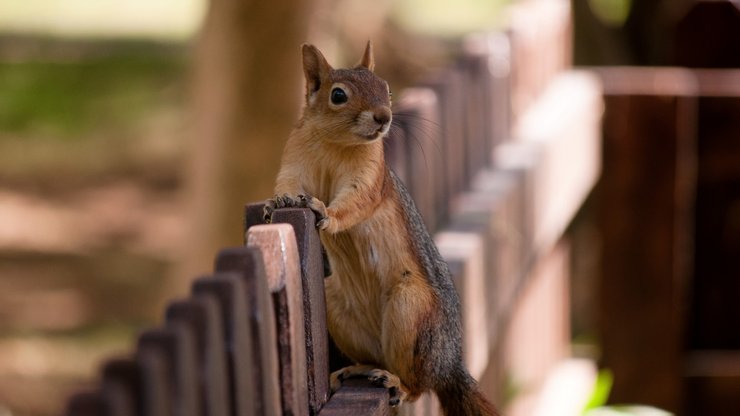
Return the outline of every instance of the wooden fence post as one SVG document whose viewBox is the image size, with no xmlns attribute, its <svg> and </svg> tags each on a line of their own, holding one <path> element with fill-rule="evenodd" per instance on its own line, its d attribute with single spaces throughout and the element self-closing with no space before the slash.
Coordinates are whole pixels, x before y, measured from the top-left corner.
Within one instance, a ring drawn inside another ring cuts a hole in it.
<svg viewBox="0 0 740 416">
<path fill-rule="evenodd" d="M 444 219 L 449 208 L 445 205 L 450 202 L 443 198 L 446 194 L 446 183 L 444 163 L 442 152 L 444 148 L 440 127 L 439 103 L 435 92 L 429 88 L 407 88 L 400 95 L 397 113 L 403 114 L 403 118 L 407 118 L 401 126 L 404 130 L 405 148 L 405 163 L 408 174 L 405 183 L 428 229 L 432 232 L 438 228 L 440 220 Z"/>
<path fill-rule="evenodd" d="M 196 368 L 198 381 L 198 388 L 203 416 L 229 416 L 227 376 L 225 353 L 224 332 L 221 320 L 221 312 L 218 304 L 214 297 L 209 295 L 197 295 L 192 298 L 171 303 L 166 310 L 166 319 L 168 323 L 184 325 L 189 327 L 193 333 L 195 341 Z"/>
<path fill-rule="evenodd" d="M 599 298 L 600 337 L 604 363 L 615 375 L 612 400 L 650 404 L 674 412 L 681 408 L 682 384 L 682 351 L 684 347 L 680 302 L 688 271 L 684 259 L 691 254 L 681 244 L 691 233 L 694 165 L 696 138 L 696 85 L 694 76 L 687 70 L 646 68 L 629 70 L 611 69 L 600 71 L 604 84 L 605 110 L 603 126 L 604 159 L 600 190 L 601 202 L 600 228 L 603 235 L 602 264 Z"/>
<path fill-rule="evenodd" d="M 102 369 L 102 390 L 112 392 L 116 396 L 126 397 L 119 406 L 124 414 L 133 415 L 143 415 L 142 388 L 142 375 L 140 366 L 138 362 L 131 358 L 121 358 L 109 360 L 105 363 Z"/>
<path fill-rule="evenodd" d="M 304 331 L 306 343 L 307 378 L 310 410 L 311 414 L 316 414 L 328 399 L 329 395 L 329 356 L 328 351 L 329 347 L 328 334 L 326 324 L 326 306 L 323 280 L 326 274 L 325 260 L 322 254 L 322 248 L 320 238 L 315 226 L 315 214 L 308 209 L 289 208 L 277 210 L 273 213 L 272 222 L 278 224 L 284 223 L 292 225 L 295 232 L 299 256 L 303 296 L 304 318 Z M 247 206 L 245 217 L 247 230 L 250 226 L 261 224 L 262 204 L 252 204 Z"/>
<path fill-rule="evenodd" d="M 740 7 L 733 0 L 698 0 L 692 4 L 685 15 L 681 18 L 676 26 L 673 48 L 673 60 L 672 64 L 696 68 L 740 68 Z"/>
<path fill-rule="evenodd" d="M 88 391 L 84 392 L 79 392 L 73 395 L 69 398 L 65 412 L 65 416 L 106 416 L 113 415 L 115 410 L 100 391 Z"/>
<path fill-rule="evenodd" d="M 439 73 L 424 82 L 423 86 L 432 89 L 438 97 L 440 124 L 438 128 L 440 137 L 438 149 L 433 149 L 442 153 L 443 157 L 444 175 L 443 173 L 444 184 L 443 191 L 438 197 L 448 201 L 450 196 L 462 192 L 469 185 L 469 180 L 466 176 L 465 109 L 467 97 L 463 91 L 463 74 L 459 69 L 451 68 Z M 447 212 L 450 206 L 442 205 L 438 202 Z M 406 183 L 407 177 L 398 175 Z M 387 141 L 394 141 L 397 139 L 392 137 Z M 442 220 L 446 220 L 446 214 Z"/>
<path fill-rule="evenodd" d="M 251 337 L 248 324 L 248 312 L 250 308 L 247 303 L 245 284 L 237 273 L 227 272 L 221 272 L 208 277 L 200 278 L 194 282 L 192 292 L 197 296 L 205 295 L 213 297 L 218 303 L 220 312 L 225 344 L 227 377 L 229 389 L 228 394 L 228 401 L 232 414 L 239 416 L 244 416 L 257 414 L 257 404 L 265 400 L 257 389 L 262 382 L 252 364 L 254 356 L 253 346 L 255 342 Z"/>
<path fill-rule="evenodd" d="M 294 230 L 289 224 L 254 225 L 247 231 L 247 247 L 258 247 L 264 255 L 268 286 L 274 297 L 276 318 L 278 323 L 278 347 L 280 355 L 280 370 L 283 412 L 295 415 L 309 415 L 304 319 L 303 291 L 300 273 L 300 265 Z"/>
<path fill-rule="evenodd" d="M 276 340 L 276 323 L 272 296 L 269 290 L 262 253 L 257 248 L 239 247 L 234 247 L 221 250 L 216 258 L 215 265 L 216 272 L 228 272 L 238 274 L 243 281 L 248 311 L 248 323 L 252 353 L 251 357 L 253 377 L 259 388 L 260 392 L 255 404 L 258 414 L 270 415 L 281 413 L 280 384 L 278 374 L 278 360 Z"/>
<path fill-rule="evenodd" d="M 195 416 L 200 415 L 200 399 L 197 388 L 193 339 L 192 333 L 186 326 L 169 324 L 162 328 L 148 330 L 141 334 L 138 341 L 138 349 L 156 351 L 160 354 L 160 358 L 164 364 L 170 384 L 169 392 L 171 399 L 173 414 L 177 416 Z"/>
</svg>

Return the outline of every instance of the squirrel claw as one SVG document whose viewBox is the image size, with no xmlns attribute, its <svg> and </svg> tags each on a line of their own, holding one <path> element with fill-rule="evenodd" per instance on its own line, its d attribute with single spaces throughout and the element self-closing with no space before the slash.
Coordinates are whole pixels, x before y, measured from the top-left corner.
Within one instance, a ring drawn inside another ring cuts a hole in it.
<svg viewBox="0 0 740 416">
<path fill-rule="evenodd" d="M 338 370 L 332 373 L 330 377 L 330 386 L 332 394 L 340 388 L 343 381 L 351 377 L 366 377 L 374 385 L 386 388 L 389 393 L 389 405 L 392 407 L 397 407 L 407 398 L 408 392 L 397 376 L 385 370 L 374 368 L 364 365 L 355 365 Z"/>
<path fill-rule="evenodd" d="M 271 223 L 272 219 L 272 215 L 276 206 L 275 200 L 274 199 L 270 199 L 265 201 L 265 204 L 263 208 L 263 219 L 265 223 Z"/>
<path fill-rule="evenodd" d="M 407 393 L 404 389 L 399 378 L 396 376 L 384 370 L 378 369 L 373 369 L 368 374 L 368 378 L 372 384 L 387 388 L 389 393 L 389 404 L 391 407 L 395 407 L 405 400 Z"/>
</svg>

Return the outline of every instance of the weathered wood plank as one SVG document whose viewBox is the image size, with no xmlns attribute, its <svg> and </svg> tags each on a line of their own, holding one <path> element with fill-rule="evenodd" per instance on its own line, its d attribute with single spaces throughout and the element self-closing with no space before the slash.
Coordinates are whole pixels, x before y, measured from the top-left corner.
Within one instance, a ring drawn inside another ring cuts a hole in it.
<svg viewBox="0 0 740 416">
<path fill-rule="evenodd" d="M 253 415 L 257 414 L 256 403 L 260 402 L 259 392 L 257 388 L 261 382 L 252 364 L 253 355 L 251 335 L 249 330 L 247 301 L 244 282 L 237 273 L 221 272 L 208 277 L 204 277 L 195 281 L 193 285 L 193 292 L 195 296 L 206 295 L 211 296 L 218 302 L 224 334 L 229 391 L 228 395 L 232 414 L 240 416 Z"/>
<path fill-rule="evenodd" d="M 224 334 L 219 306 L 215 298 L 210 295 L 199 295 L 189 299 L 177 301 L 170 303 L 166 311 L 166 321 L 170 323 L 188 326 L 193 333 L 195 342 L 196 374 L 198 378 L 198 388 L 201 406 L 201 413 L 206 416 L 226 416 L 230 414 L 227 380 L 226 359 L 226 348 L 224 344 Z"/>
<path fill-rule="evenodd" d="M 684 16 L 680 18 L 676 25 L 673 48 L 673 65 L 701 68 L 740 68 L 740 8 L 737 3 L 729 0 L 717 1 L 700 0 L 694 2 L 687 10 Z"/>
<path fill-rule="evenodd" d="M 115 358 L 107 361 L 102 368 L 102 373 L 101 388 L 105 395 L 107 395 L 121 398 L 121 402 L 116 405 L 124 415 L 143 415 L 142 378 L 142 374 L 140 364 L 132 358 Z"/>
<path fill-rule="evenodd" d="M 358 379 L 350 379 L 344 381 L 342 386 L 331 398 L 321 410 L 319 416 L 340 416 L 353 415 L 376 416 L 389 416 L 393 414 L 391 408 L 388 404 L 390 397 L 387 389 L 372 386 L 368 380 Z"/>
<path fill-rule="evenodd" d="M 604 147 L 603 173 L 600 184 L 601 214 L 599 225 L 603 237 L 601 278 L 599 286 L 599 317 L 604 365 L 613 370 L 615 375 L 612 399 L 616 402 L 633 402 L 649 404 L 675 412 L 680 411 L 682 391 L 683 309 L 684 289 L 689 272 L 684 261 L 692 256 L 683 244 L 690 239 L 694 182 L 696 135 L 696 83 L 692 74 L 685 70 L 644 68 L 625 71 L 608 70 L 600 73 L 604 83 L 605 109 L 603 125 Z"/>
<path fill-rule="evenodd" d="M 195 369 L 194 341 L 192 333 L 186 326 L 168 323 L 167 327 L 150 329 L 142 333 L 138 340 L 138 350 L 143 351 L 156 351 L 167 373 L 167 379 L 171 382 L 169 391 L 173 414 L 177 416 L 200 416 L 200 399 L 197 386 L 197 373 Z"/>
<path fill-rule="evenodd" d="M 463 331 L 463 356 L 467 367 L 473 377 L 479 379 L 488 364 L 489 352 L 489 340 L 487 328 L 487 316 L 493 316 L 493 310 L 489 311 L 487 307 L 484 268 L 484 237 L 476 233 L 469 233 L 445 231 L 435 235 L 435 241 L 442 257 L 449 264 L 453 277 L 453 282 L 459 294 L 462 308 L 461 314 Z"/>
<path fill-rule="evenodd" d="M 407 118 L 402 125 L 404 129 L 407 176 L 405 183 L 428 229 L 433 232 L 437 227 L 440 219 L 444 219 L 444 212 L 448 209 L 446 205 L 448 201 L 441 198 L 446 194 L 444 161 L 442 156 L 443 146 L 441 139 L 439 108 L 438 98 L 432 89 L 416 87 L 403 90 L 398 102 L 398 117 Z"/>
<path fill-rule="evenodd" d="M 108 402 L 101 392 L 97 391 L 87 391 L 85 392 L 79 392 L 71 396 L 68 400 L 65 412 L 65 416 L 109 416 L 113 410 Z"/>
<path fill-rule="evenodd" d="M 261 390 L 261 394 L 257 395 L 255 402 L 257 414 L 271 415 L 281 413 L 279 373 L 276 339 L 276 324 L 272 296 L 267 285 L 267 280 L 262 254 L 257 248 L 243 247 L 235 247 L 221 250 L 216 258 L 215 267 L 216 272 L 229 272 L 237 274 L 243 280 L 248 311 L 248 321 L 252 354 L 251 362 L 255 385 Z"/>
<path fill-rule="evenodd" d="M 273 223 L 280 223 L 289 224 L 294 228 L 300 262 L 301 279 L 303 291 L 304 323 L 307 367 L 307 378 L 311 413 L 315 415 L 327 400 L 329 395 L 328 331 L 326 324 L 326 305 L 324 289 L 324 259 L 322 254 L 320 237 L 315 225 L 315 214 L 308 209 L 287 209 L 276 211 L 273 215 Z"/>
<path fill-rule="evenodd" d="M 305 415 L 309 414 L 306 366 L 306 357 L 303 304 L 303 292 L 300 271 L 300 264 L 295 236 L 292 226 L 288 224 L 272 224 L 268 225 L 256 225 L 247 230 L 247 246 L 260 248 L 265 260 L 265 268 L 269 289 L 274 294 L 275 313 L 278 324 L 277 328 L 283 412 L 298 415 Z"/>
</svg>

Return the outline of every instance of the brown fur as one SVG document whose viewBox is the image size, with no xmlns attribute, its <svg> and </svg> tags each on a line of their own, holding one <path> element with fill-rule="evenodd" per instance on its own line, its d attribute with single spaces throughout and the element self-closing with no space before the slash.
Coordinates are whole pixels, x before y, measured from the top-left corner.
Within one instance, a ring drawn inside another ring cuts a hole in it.
<svg viewBox="0 0 740 416">
<path fill-rule="evenodd" d="M 374 64 L 370 43 L 359 66 L 349 70 L 333 70 L 315 46 L 303 45 L 304 70 L 306 77 L 306 106 L 302 117 L 286 145 L 274 193 L 292 201 L 302 200 L 298 195 L 310 195 L 306 203 L 320 215 L 321 240 L 327 251 L 333 272 L 326 282 L 328 330 L 341 351 L 360 365 L 341 370 L 334 375 L 333 386 L 350 375 L 362 375 L 380 380 L 388 387 L 397 389 L 400 400 L 412 400 L 430 388 L 443 392 L 445 386 L 457 383 L 461 391 L 475 389 L 475 384 L 463 368 L 459 345 L 448 346 L 449 351 L 439 351 L 431 345 L 451 333 L 450 339 L 459 344 L 459 324 L 454 317 L 444 316 L 442 303 L 449 304 L 443 293 L 430 282 L 428 260 L 417 248 L 420 238 L 424 244 L 432 244 L 428 234 L 416 235 L 409 223 L 408 200 L 385 164 L 382 139 L 390 123 L 390 96 L 387 84 L 371 72 Z M 336 105 L 332 100 L 333 88 L 341 87 L 348 97 L 347 103 Z M 448 362 L 452 363 L 451 369 L 435 367 Z M 445 282 L 445 290 L 449 291 L 450 282 Z"/>
</svg>

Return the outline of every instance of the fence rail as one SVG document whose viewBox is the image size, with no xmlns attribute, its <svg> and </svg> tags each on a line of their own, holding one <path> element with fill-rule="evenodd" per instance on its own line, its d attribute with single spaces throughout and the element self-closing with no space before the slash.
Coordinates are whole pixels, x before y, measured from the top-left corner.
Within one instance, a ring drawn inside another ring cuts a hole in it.
<svg viewBox="0 0 740 416">
<path fill-rule="evenodd" d="M 457 64 L 402 92 L 394 112 L 420 116 L 399 118 L 386 143 L 387 161 L 408 187 L 453 274 L 462 304 L 465 362 L 493 402 L 503 403 L 508 380 L 516 380 L 523 395 L 509 406 L 509 415 L 526 414 L 552 369 L 568 356 L 568 245 L 563 233 L 598 177 L 600 169 L 599 122 L 602 107 L 599 84 L 590 74 L 568 71 L 570 19 L 566 0 L 525 4 L 506 33 L 475 34 L 464 41 Z M 168 305 L 162 326 L 142 333 L 132 356 L 105 362 L 97 388 L 70 397 L 67 415 L 305 415 L 390 415 L 388 392 L 360 380 L 349 380 L 330 398 L 328 382 L 332 356 L 327 330 L 323 282 L 328 273 L 312 211 L 304 209 L 277 209 L 270 225 L 263 224 L 261 203 L 245 206 L 245 246 L 225 249 L 217 255 L 213 274 L 195 279 L 188 297 Z M 402 406 L 402 415 L 439 414 L 435 398 L 427 393 L 414 403 Z"/>
</svg>

